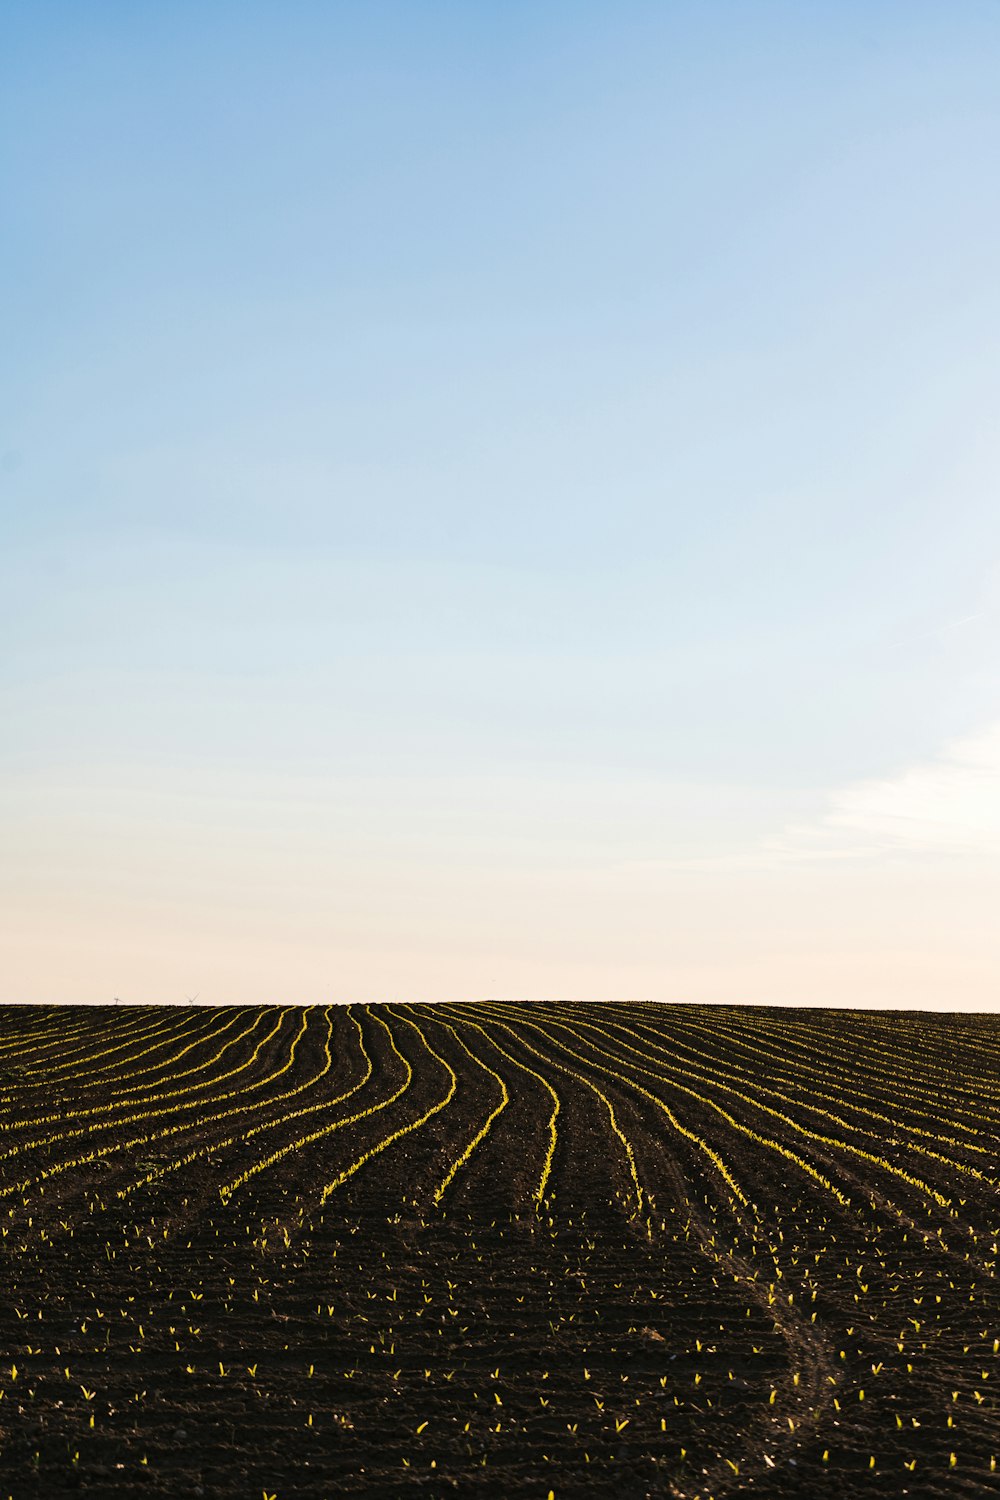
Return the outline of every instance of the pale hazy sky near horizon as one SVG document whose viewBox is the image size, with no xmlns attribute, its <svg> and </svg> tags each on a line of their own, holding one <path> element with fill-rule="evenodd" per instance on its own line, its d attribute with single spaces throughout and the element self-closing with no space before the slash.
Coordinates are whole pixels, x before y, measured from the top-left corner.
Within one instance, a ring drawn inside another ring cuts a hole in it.
<svg viewBox="0 0 1000 1500">
<path fill-rule="evenodd" d="M 0 17 L 3 335 L 0 357 L 0 758 L 0 1001 L 272 1001 L 559 998 L 992 1008 L 1000 1002 L 1000 430 L 1000 9 L 994 3 L 693 4 L 72 4 L 39 0 Z"/>
</svg>

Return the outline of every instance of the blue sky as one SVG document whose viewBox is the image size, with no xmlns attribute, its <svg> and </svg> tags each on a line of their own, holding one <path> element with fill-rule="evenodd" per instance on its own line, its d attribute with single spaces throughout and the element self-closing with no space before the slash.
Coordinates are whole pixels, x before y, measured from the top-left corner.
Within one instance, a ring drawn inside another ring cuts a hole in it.
<svg viewBox="0 0 1000 1500">
<path fill-rule="evenodd" d="M 991 1005 L 1000 954 L 988 915 L 1000 874 L 996 396 L 1000 371 L 999 16 L 994 5 L 305 5 L 34 5 L 0 22 L 5 337 L 0 352 L 2 800 L 8 998 L 244 999 L 550 997 Z"/>
</svg>

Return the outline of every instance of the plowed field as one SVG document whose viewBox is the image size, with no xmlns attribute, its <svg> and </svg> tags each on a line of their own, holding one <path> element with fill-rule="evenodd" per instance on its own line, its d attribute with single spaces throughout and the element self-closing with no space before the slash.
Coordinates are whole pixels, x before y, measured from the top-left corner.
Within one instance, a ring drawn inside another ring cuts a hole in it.
<svg viewBox="0 0 1000 1500">
<path fill-rule="evenodd" d="M 1000 1299 L 1000 1030 L 993 1018 L 674 1006 L 484 1004 L 265 1009 L 7 1008 L 0 1013 L 0 1498 L 159 1495 L 327 1500 L 339 1496 L 587 1496 L 943 1497 L 1000 1494 Z"/>
</svg>

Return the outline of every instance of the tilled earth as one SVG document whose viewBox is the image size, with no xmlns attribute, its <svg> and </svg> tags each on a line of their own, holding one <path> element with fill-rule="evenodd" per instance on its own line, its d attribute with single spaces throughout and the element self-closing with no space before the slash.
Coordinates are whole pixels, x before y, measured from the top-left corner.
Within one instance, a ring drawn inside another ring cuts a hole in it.
<svg viewBox="0 0 1000 1500">
<path fill-rule="evenodd" d="M 863 1016 L 614 1006 L 351 1007 L 333 1011 L 6 1010 L 0 1040 L 3 1298 L 0 1302 L 0 1497 L 172 1495 L 308 1497 L 479 1494 L 642 1497 L 977 1496 L 1000 1492 L 996 1154 L 1000 1135 L 999 1037 L 986 1019 Z"/>
</svg>

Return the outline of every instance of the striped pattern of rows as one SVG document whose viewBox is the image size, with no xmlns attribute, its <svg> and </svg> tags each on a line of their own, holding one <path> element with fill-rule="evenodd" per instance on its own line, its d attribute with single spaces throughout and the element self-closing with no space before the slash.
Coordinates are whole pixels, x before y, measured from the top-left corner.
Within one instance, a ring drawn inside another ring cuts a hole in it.
<svg viewBox="0 0 1000 1500">
<path fill-rule="evenodd" d="M 549 1488 L 549 1473 L 640 1494 L 983 1494 L 1000 1485 L 1000 1321 L 995 1278 L 1000 1232 L 1000 1034 L 990 1019 L 645 1005 L 499 1004 L 228 1009 L 6 1009 L 0 1032 L 0 1231 L 6 1276 L 25 1293 L 4 1327 L 0 1396 L 9 1413 L 35 1378 L 35 1400 L 79 1469 L 100 1400 L 120 1417 L 126 1396 L 103 1397 L 113 1344 L 88 1341 L 65 1267 L 128 1324 L 137 1391 L 153 1353 L 176 1382 L 210 1380 L 206 1410 L 297 1410 L 301 1379 L 328 1381 L 309 1426 L 337 1436 L 339 1494 L 375 1464 L 357 1431 L 391 1398 L 401 1418 L 378 1427 L 379 1492 L 411 1493 L 418 1470 L 439 1492 L 504 1482 Z M 270 1315 L 289 1321 L 310 1376 L 250 1356 L 270 1343 L 253 1326 L 263 1296 Z M 133 1468 L 144 1428 L 104 1416 L 104 1489 Z M 427 1346 L 418 1298 L 448 1302 L 443 1331 Z M 64 1397 L 94 1389 L 79 1443 Z M 503 1316 L 517 1334 L 519 1369 L 504 1376 Z M 345 1272 L 359 1235 L 378 1247 Z M 318 1447 L 319 1495 L 336 1460 Z M 346 1394 L 336 1385 L 349 1361 L 357 1383 Z M 211 1355 L 205 1356 L 205 1299 L 212 1313 Z"/>
</svg>

